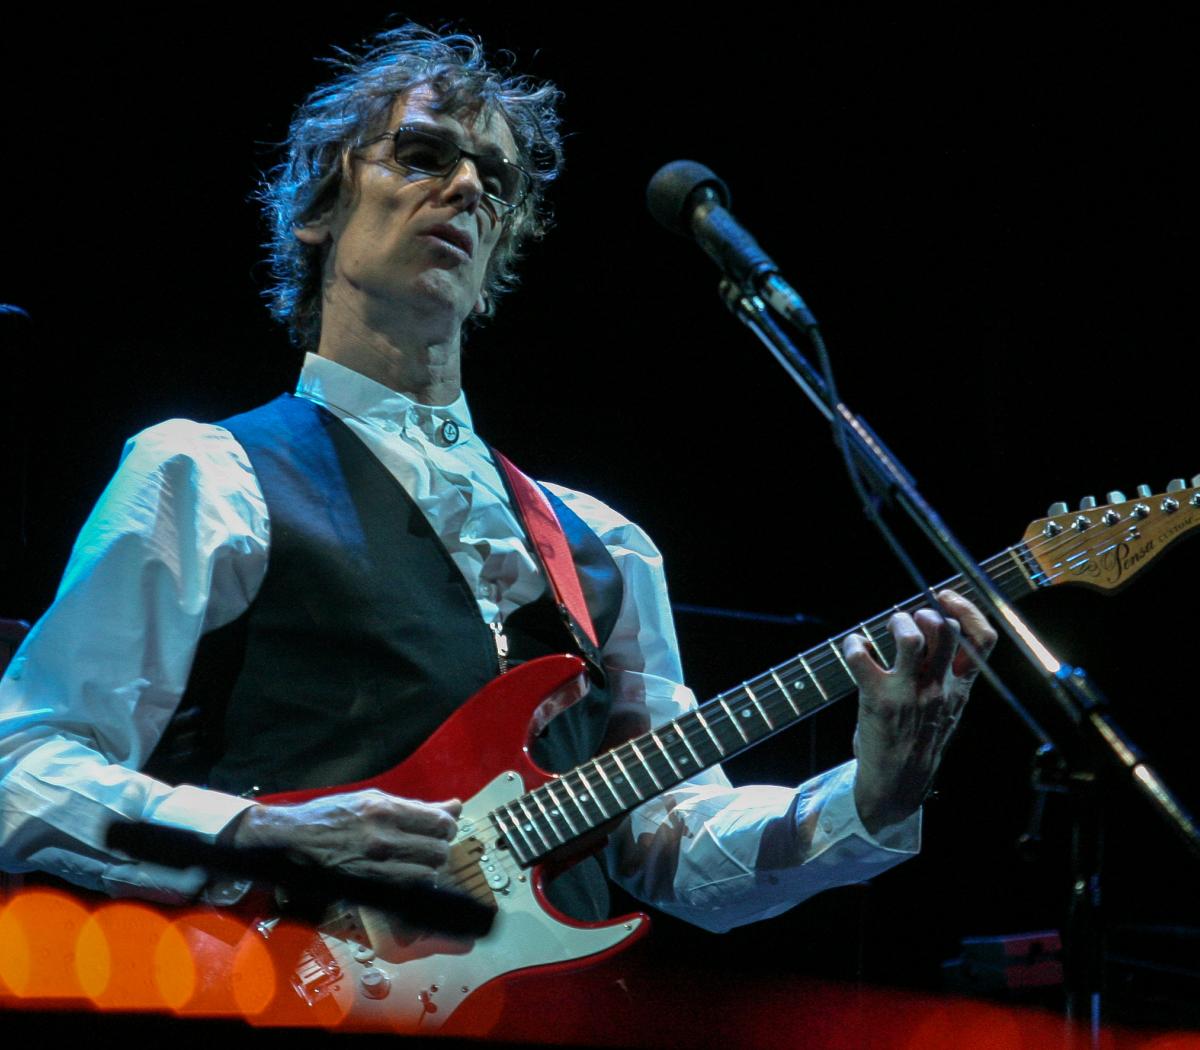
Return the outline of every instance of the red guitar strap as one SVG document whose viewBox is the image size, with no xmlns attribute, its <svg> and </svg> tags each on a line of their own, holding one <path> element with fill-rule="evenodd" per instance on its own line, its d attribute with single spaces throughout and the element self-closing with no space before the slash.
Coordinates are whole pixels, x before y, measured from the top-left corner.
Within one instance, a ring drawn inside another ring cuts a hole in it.
<svg viewBox="0 0 1200 1050">
<path fill-rule="evenodd" d="M 501 453 L 493 448 L 492 453 L 505 475 L 532 542 L 545 568 L 557 603 L 565 609 L 582 630 L 595 649 L 599 648 L 598 638 L 585 601 L 577 570 L 563 529 L 543 490 Z"/>
</svg>

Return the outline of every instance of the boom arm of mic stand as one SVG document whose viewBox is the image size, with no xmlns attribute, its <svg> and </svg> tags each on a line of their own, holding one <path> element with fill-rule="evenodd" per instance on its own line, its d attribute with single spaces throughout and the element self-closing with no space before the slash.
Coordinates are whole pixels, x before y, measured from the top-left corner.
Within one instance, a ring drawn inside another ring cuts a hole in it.
<svg viewBox="0 0 1200 1050">
<path fill-rule="evenodd" d="M 1047 648 L 918 492 L 909 474 L 863 420 L 829 395 L 828 386 L 773 318 L 761 298 L 725 279 L 721 284 L 721 297 L 734 314 L 755 333 L 826 419 L 843 430 L 848 450 L 879 498 L 899 504 L 946 560 L 974 586 L 994 615 L 995 621 L 1024 657 L 1038 671 L 1049 692 L 1082 735 L 1088 753 L 1100 753 L 1110 767 L 1123 772 L 1196 857 L 1200 858 L 1200 830 L 1190 815 L 1111 717 L 1105 701 L 1081 670 L 1062 664 Z M 981 673 L 1042 743 L 1051 742 L 1048 734 L 988 666 L 980 664 Z"/>
</svg>

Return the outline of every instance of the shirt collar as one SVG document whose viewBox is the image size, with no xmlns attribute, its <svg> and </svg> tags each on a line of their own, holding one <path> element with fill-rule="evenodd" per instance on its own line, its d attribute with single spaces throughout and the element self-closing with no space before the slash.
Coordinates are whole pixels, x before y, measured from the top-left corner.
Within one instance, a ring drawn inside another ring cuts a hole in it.
<svg viewBox="0 0 1200 1050">
<path fill-rule="evenodd" d="M 330 359 L 307 353 L 295 394 L 388 430 L 414 423 L 431 435 L 449 422 L 462 430 L 472 430 L 471 416 L 463 393 L 450 405 L 440 406 L 423 405 L 369 378 Z"/>
</svg>

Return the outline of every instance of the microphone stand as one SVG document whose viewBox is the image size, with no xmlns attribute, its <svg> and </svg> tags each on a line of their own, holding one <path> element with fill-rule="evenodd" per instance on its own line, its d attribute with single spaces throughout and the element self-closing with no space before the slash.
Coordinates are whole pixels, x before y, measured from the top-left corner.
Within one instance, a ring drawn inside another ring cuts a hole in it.
<svg viewBox="0 0 1200 1050">
<path fill-rule="evenodd" d="M 839 400 L 769 312 L 750 279 L 740 285 L 724 277 L 720 294 L 727 307 L 759 338 L 823 416 L 830 421 L 853 474 L 861 474 L 871 491 L 862 493 L 867 513 L 911 572 L 909 560 L 878 514 L 879 503 L 892 503 L 901 507 L 949 564 L 971 582 L 995 622 L 1039 676 L 1066 720 L 1057 744 L 993 672 L 974 655 L 982 673 L 1043 745 L 1053 748 L 1066 770 L 1065 779 L 1073 799 L 1072 890 L 1068 932 L 1066 989 L 1068 1019 L 1088 1020 L 1093 1044 L 1098 1046 L 1101 990 L 1099 919 L 1102 836 L 1096 772 L 1104 769 L 1128 782 L 1183 841 L 1195 857 L 1200 858 L 1200 829 L 1113 717 L 1107 702 L 1082 669 L 1058 661 L 917 490 L 913 478 L 867 423 Z M 784 312 L 811 340 L 823 357 L 825 346 L 807 308 L 802 312 L 790 308 Z M 764 294 L 777 301 L 769 286 Z"/>
</svg>

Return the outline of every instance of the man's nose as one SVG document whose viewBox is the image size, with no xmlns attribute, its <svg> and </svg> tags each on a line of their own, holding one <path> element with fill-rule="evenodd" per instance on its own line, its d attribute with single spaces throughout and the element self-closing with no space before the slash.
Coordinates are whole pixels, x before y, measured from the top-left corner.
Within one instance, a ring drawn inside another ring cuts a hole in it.
<svg viewBox="0 0 1200 1050">
<path fill-rule="evenodd" d="M 467 157 L 461 157 L 458 164 L 443 177 L 444 187 L 444 195 L 448 201 L 459 204 L 463 210 L 473 213 L 485 196 L 481 179 L 475 161 Z"/>
</svg>

